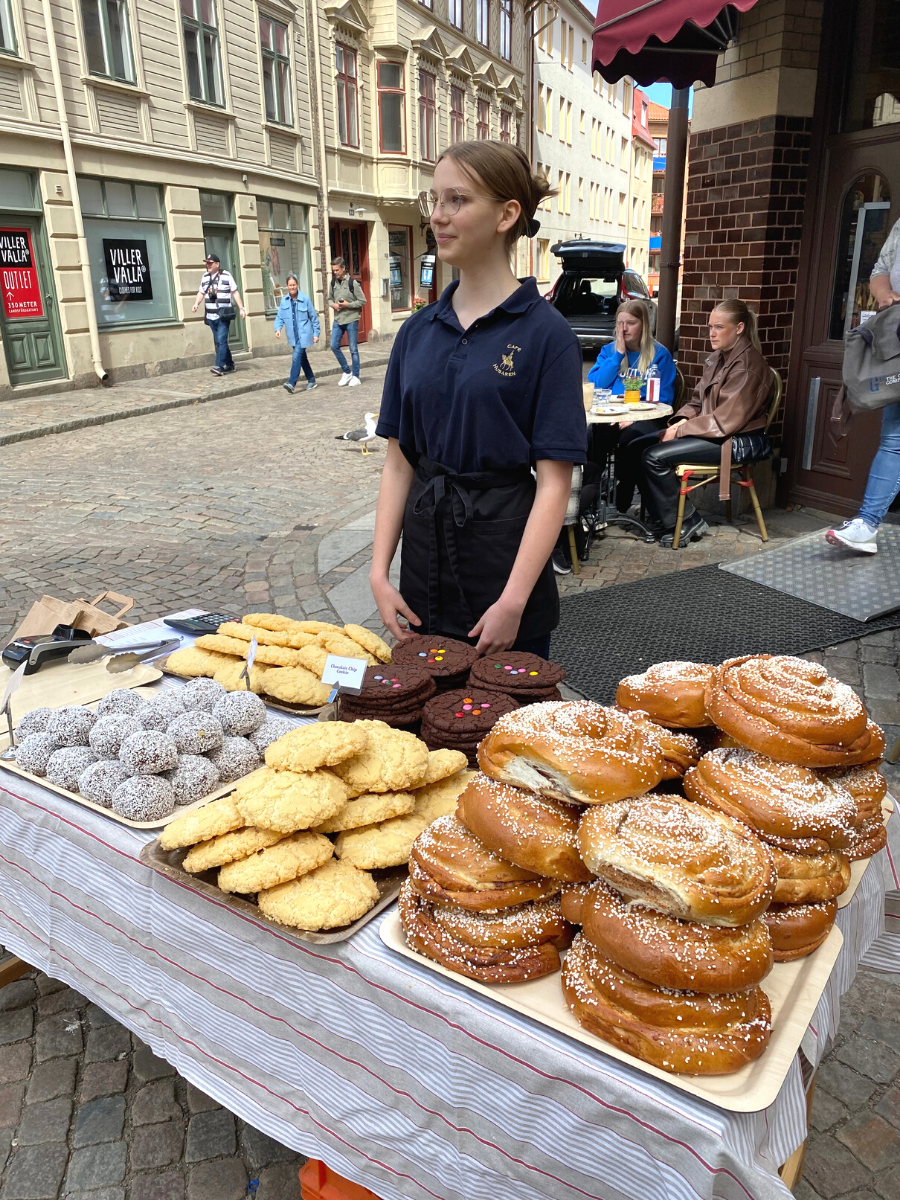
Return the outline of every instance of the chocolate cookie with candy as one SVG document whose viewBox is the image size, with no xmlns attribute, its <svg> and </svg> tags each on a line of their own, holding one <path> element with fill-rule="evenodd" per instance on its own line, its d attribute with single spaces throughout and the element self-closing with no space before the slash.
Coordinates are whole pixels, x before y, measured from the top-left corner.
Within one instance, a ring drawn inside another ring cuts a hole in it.
<svg viewBox="0 0 900 1200">
<path fill-rule="evenodd" d="M 398 642 L 393 648 L 393 666 L 416 666 L 424 670 L 433 678 L 438 690 L 442 691 L 461 686 L 465 683 L 472 665 L 478 657 L 478 651 L 467 643 L 437 635 L 415 635 Z"/>
<path fill-rule="evenodd" d="M 474 686 L 478 684 L 511 694 L 522 704 L 562 699 L 557 686 L 566 676 L 565 668 L 529 652 L 503 651 L 479 659 L 473 664 L 469 681 Z"/>
<path fill-rule="evenodd" d="M 475 767 L 477 747 L 501 716 L 520 707 L 517 700 L 502 692 L 476 685 L 469 687 L 440 693 L 428 701 L 424 707 L 421 732 L 422 739 L 430 749 L 445 748 L 459 750 L 466 754 L 470 765 Z"/>
<path fill-rule="evenodd" d="M 433 678 L 422 668 L 417 666 L 402 666 L 395 664 L 371 666 L 366 669 L 360 694 L 356 696 L 345 694 L 339 698 L 339 716 L 341 720 L 351 722 L 360 719 L 378 719 L 393 727 L 402 728 L 421 720 L 423 707 L 437 691 Z"/>
</svg>

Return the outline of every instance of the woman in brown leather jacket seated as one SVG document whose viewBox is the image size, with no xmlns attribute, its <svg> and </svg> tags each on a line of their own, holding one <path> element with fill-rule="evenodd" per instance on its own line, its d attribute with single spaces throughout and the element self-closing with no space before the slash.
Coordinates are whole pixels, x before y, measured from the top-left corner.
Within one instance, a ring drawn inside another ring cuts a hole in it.
<svg viewBox="0 0 900 1200">
<path fill-rule="evenodd" d="M 767 401 L 774 379 L 761 351 L 755 313 L 739 300 L 723 300 L 709 315 L 709 334 L 713 352 L 706 361 L 703 374 L 690 400 L 674 414 L 658 442 L 641 455 L 642 494 L 662 546 L 673 546 L 680 487 L 675 469 L 680 463 L 721 464 L 720 498 L 728 499 L 730 482 L 731 436 L 765 427 Z M 709 527 L 688 500 L 686 504 L 680 540 L 681 547 L 702 536 Z"/>
</svg>

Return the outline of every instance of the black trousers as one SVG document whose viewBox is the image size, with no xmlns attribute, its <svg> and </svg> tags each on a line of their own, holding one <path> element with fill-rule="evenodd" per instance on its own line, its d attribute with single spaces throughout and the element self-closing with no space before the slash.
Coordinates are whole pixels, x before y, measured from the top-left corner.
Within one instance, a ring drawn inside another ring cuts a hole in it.
<svg viewBox="0 0 900 1200">
<path fill-rule="evenodd" d="M 641 488 L 642 498 L 644 494 L 641 462 L 644 451 L 658 444 L 660 434 L 666 427 L 666 417 L 654 420 L 637 422 L 620 431 L 616 453 L 616 506 L 619 512 L 626 512 L 631 504 L 635 487 Z"/>
<path fill-rule="evenodd" d="M 641 467 L 646 487 L 641 491 L 652 518 L 669 530 L 674 529 L 677 518 L 678 502 L 681 483 L 674 470 L 680 463 L 717 464 L 720 459 L 722 439 L 709 439 L 693 437 L 681 437 L 664 443 L 660 442 L 644 451 L 641 458 Z M 693 505 L 687 500 L 684 513 L 685 519 L 695 512 Z"/>
</svg>

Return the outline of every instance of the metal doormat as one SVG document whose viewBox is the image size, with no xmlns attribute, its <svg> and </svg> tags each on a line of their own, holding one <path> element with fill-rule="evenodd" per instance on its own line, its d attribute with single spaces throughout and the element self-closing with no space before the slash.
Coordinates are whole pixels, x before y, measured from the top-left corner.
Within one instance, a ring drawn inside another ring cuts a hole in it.
<svg viewBox="0 0 900 1200">
<path fill-rule="evenodd" d="M 720 566 L 721 570 L 740 576 L 781 592 L 803 599 L 861 622 L 869 622 L 900 608 L 900 525 L 881 525 L 878 536 L 878 552 L 873 555 L 862 554 L 843 547 L 832 547 L 825 542 L 824 529 L 793 540 L 786 544 Z"/>
<path fill-rule="evenodd" d="M 561 623 L 552 636 L 551 657 L 567 669 L 566 683 L 590 699 L 612 704 L 619 679 L 643 671 L 653 663 L 677 659 L 718 664 L 727 658 L 754 653 L 799 654 L 883 630 L 900 628 L 900 611 L 864 623 L 710 565 L 687 569 L 618 586 L 565 597 L 561 600 Z"/>
</svg>

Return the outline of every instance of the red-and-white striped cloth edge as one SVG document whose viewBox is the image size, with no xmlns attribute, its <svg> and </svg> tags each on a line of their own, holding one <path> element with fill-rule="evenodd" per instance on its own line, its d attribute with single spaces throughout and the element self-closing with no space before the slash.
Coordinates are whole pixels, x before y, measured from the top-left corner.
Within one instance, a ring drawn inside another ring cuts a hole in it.
<svg viewBox="0 0 900 1200">
<path fill-rule="evenodd" d="M 806 1136 L 804 1085 L 838 1021 L 838 996 L 852 982 L 859 960 L 882 930 L 884 883 L 900 860 L 900 818 L 890 821 L 890 847 L 840 917 L 845 947 L 777 1102 L 761 1113 L 733 1114 L 703 1103 L 469 992 L 388 951 L 377 935 L 377 919 L 347 943 L 300 948 L 277 933 L 146 869 L 137 856 L 147 838 L 18 778 L 0 798 L 0 941 L 20 956 L 80 991 L 125 1024 L 192 1082 L 258 1128 L 390 1200 L 704 1200 L 790 1200 L 776 1169 Z"/>
</svg>

